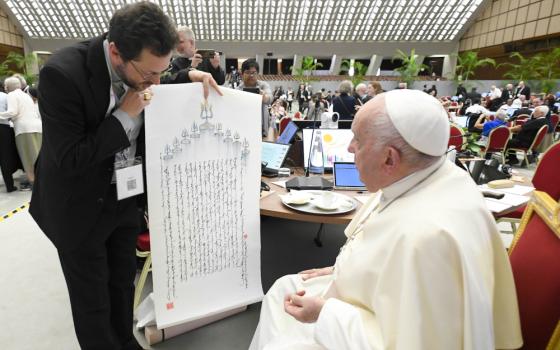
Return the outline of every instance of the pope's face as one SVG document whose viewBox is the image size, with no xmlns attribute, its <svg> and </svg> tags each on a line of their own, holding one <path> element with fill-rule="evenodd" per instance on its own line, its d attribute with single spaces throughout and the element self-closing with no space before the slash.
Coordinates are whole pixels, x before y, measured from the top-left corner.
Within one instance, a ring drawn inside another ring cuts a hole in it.
<svg viewBox="0 0 560 350">
<path fill-rule="evenodd" d="M 386 147 L 381 146 L 376 142 L 375 135 L 372 135 L 371 126 L 372 120 L 381 113 L 384 113 L 384 99 L 378 97 L 363 106 L 358 112 L 352 124 L 352 129 L 354 136 L 348 148 L 348 152 L 355 154 L 355 163 L 359 172 L 360 178 L 370 192 L 375 192 L 385 185 L 384 163 L 386 162 Z"/>
</svg>

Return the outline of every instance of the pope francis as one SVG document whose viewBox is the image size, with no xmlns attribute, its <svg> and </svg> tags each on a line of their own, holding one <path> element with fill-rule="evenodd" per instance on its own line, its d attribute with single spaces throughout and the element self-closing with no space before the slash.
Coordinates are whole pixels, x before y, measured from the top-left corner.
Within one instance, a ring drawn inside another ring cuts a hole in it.
<svg viewBox="0 0 560 350">
<path fill-rule="evenodd" d="M 396 90 L 378 95 L 359 110 L 352 127 L 354 137 L 348 150 L 355 154 L 355 160 L 361 179 L 373 195 L 355 216 L 345 231 L 347 239 L 332 267 L 308 270 L 278 279 L 263 299 L 260 320 L 249 349 L 403 349 L 448 350 L 515 349 L 522 345 L 516 296 L 512 274 L 506 252 L 499 237 L 495 221 L 486 207 L 482 196 L 468 174 L 445 159 L 449 133 L 449 124 L 446 112 L 436 99 L 420 91 L 408 90 Z"/>
</svg>

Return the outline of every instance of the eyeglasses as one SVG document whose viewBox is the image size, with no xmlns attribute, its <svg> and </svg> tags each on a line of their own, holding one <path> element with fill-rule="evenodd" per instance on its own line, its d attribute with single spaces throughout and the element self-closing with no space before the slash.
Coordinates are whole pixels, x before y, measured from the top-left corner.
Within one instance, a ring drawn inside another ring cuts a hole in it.
<svg viewBox="0 0 560 350">
<path fill-rule="evenodd" d="M 137 67 L 131 59 L 130 61 L 128 61 L 137 72 L 138 73 L 141 75 L 144 80 L 148 80 L 150 81 L 156 78 L 160 78 L 159 77 L 161 73 L 157 73 L 153 72 L 149 73 L 146 73 L 142 70 Z"/>
<path fill-rule="evenodd" d="M 258 72 L 256 71 L 251 72 L 247 71 L 243 72 L 244 75 L 251 76 L 257 76 L 258 74 Z"/>
</svg>

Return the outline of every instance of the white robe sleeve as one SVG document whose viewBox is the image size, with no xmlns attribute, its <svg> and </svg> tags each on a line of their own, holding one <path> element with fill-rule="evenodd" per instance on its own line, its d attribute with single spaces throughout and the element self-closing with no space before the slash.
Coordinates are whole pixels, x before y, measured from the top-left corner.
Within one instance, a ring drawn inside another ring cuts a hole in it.
<svg viewBox="0 0 560 350">
<path fill-rule="evenodd" d="M 354 306 L 334 298 L 329 298 L 324 305 L 320 313 L 314 329 L 314 338 L 316 342 L 327 349 L 333 349 L 372 350 L 365 333 L 359 310 Z"/>
</svg>

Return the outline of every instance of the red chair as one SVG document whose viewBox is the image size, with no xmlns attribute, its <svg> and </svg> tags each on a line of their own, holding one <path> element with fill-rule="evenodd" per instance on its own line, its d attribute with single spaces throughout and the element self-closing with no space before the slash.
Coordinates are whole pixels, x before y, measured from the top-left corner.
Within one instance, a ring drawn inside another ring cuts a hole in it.
<svg viewBox="0 0 560 350">
<path fill-rule="evenodd" d="M 548 129 L 548 125 L 543 125 L 538 131 L 535 136 L 532 143 L 531 144 L 528 148 L 519 147 L 513 148 L 508 148 L 505 153 L 509 153 L 510 151 L 523 153 L 525 161 L 525 162 L 528 166 L 529 162 L 527 156 L 528 153 L 531 152 L 536 149 L 540 145 L 544 138 L 546 134 Z"/>
<path fill-rule="evenodd" d="M 279 124 L 279 134 L 280 136 L 283 132 L 285 128 L 289 123 L 291 120 L 291 118 L 287 116 L 285 116 L 281 118 Z"/>
<path fill-rule="evenodd" d="M 560 183 L 558 180 L 558 174 L 560 174 L 560 142 L 550 147 L 544 154 L 538 164 L 532 179 L 532 183 L 536 190 L 545 192 L 550 196 L 557 201 L 560 200 Z M 523 206 L 507 214 L 497 216 L 497 221 L 499 222 L 506 221 L 511 223 L 512 230 L 514 233 L 516 229 L 515 224 L 519 222 L 525 210 L 526 206 Z"/>
<path fill-rule="evenodd" d="M 301 112 L 298 111 L 294 114 L 293 119 L 302 119 L 302 115 Z"/>
<path fill-rule="evenodd" d="M 520 228 L 513 241 L 509 252 L 509 256 L 516 287 L 523 343 L 522 350 L 539 349 L 555 350 L 560 349 L 560 303 L 558 299 L 560 295 L 560 244 L 560 204 L 544 192 L 535 192 L 523 216 Z"/>
<path fill-rule="evenodd" d="M 463 135 L 465 135 L 464 131 L 459 127 L 454 124 L 450 124 L 450 137 L 448 143 L 448 147 L 451 146 L 455 146 L 455 148 L 458 152 L 463 150 L 465 146 L 467 143 L 467 138 Z"/>
<path fill-rule="evenodd" d="M 140 302 L 140 299 L 148 274 L 151 270 L 151 263 L 152 263 L 149 231 L 146 231 L 138 236 L 137 241 L 136 255 L 140 258 L 146 258 L 139 278 L 137 282 L 135 290 L 134 297 L 133 309 L 137 309 L 136 308 Z"/>
<path fill-rule="evenodd" d="M 491 130 L 489 134 L 487 145 L 486 147 L 481 147 L 481 157 L 484 159 L 487 153 L 500 153 L 502 160 L 502 164 L 505 164 L 505 149 L 508 141 L 511 135 L 510 131 L 506 126 L 501 126 Z"/>
<path fill-rule="evenodd" d="M 555 134 L 560 131 L 559 130 L 560 125 L 559 124 L 560 120 L 560 116 L 557 114 L 551 114 L 550 120 L 551 122 L 552 128 L 550 129 L 554 131 L 553 132 L 552 138 L 554 142 L 555 139 Z"/>
</svg>

